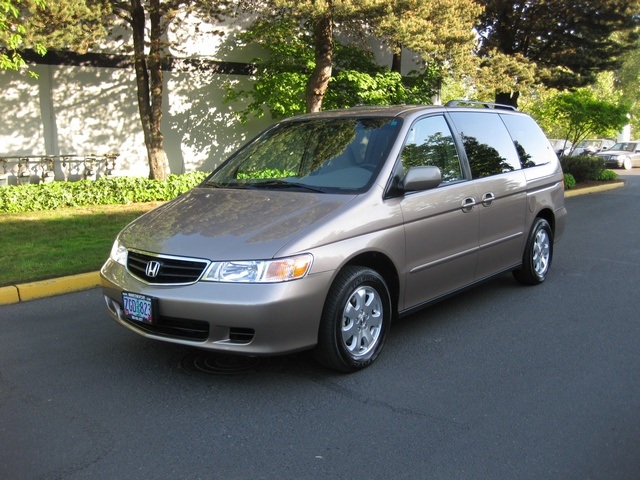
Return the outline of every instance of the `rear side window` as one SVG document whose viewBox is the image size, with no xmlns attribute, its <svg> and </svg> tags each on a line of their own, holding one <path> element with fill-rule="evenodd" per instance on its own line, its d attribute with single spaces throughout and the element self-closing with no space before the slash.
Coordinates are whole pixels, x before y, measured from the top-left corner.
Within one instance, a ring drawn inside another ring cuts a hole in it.
<svg viewBox="0 0 640 480">
<path fill-rule="evenodd" d="M 547 164 L 554 160 L 556 155 L 544 134 L 532 118 L 521 115 L 500 115 L 510 133 L 519 156 L 522 167 L 525 168 Z"/>
<path fill-rule="evenodd" d="M 410 130 L 401 155 L 402 165 L 405 171 L 417 166 L 436 166 L 441 170 L 442 178 L 442 183 L 454 182 L 463 179 L 459 158 L 449 126 L 443 116 L 439 115 L 420 119 L 414 124 Z"/>
<path fill-rule="evenodd" d="M 518 155 L 512 139 L 503 122 L 497 114 L 482 112 L 451 112 L 450 114 L 463 142 L 471 170 L 472 178 L 476 179 L 513 171 L 521 168 Z"/>
</svg>

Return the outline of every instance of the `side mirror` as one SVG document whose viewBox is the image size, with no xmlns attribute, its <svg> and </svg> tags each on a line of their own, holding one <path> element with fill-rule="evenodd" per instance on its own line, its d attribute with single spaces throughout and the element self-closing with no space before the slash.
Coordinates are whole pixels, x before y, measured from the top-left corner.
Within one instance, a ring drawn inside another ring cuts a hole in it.
<svg viewBox="0 0 640 480">
<path fill-rule="evenodd" d="M 431 189 L 436 187 L 442 182 L 442 177 L 440 169 L 434 166 L 422 166 L 418 167 L 414 167 L 409 170 L 401 182 L 400 187 L 404 192 L 413 191 L 419 191 Z"/>
</svg>

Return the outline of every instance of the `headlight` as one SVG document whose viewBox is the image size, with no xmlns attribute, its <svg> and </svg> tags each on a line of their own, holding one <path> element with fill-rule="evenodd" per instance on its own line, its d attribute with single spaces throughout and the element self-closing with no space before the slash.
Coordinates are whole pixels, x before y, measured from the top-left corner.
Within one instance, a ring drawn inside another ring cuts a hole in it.
<svg viewBox="0 0 640 480">
<path fill-rule="evenodd" d="M 113 261 L 118 263 L 126 267 L 127 257 L 127 249 L 122 245 L 120 243 L 118 239 L 116 239 L 113 245 L 110 253 L 110 257 Z"/>
<path fill-rule="evenodd" d="M 297 279 L 304 277 L 309 270 L 311 266 L 313 258 L 310 254 L 305 254 L 298 256 L 275 260 L 253 261 L 235 261 L 213 262 L 210 266 L 203 278 L 204 281 L 227 282 L 260 283 L 267 283 L 284 282 Z"/>
</svg>

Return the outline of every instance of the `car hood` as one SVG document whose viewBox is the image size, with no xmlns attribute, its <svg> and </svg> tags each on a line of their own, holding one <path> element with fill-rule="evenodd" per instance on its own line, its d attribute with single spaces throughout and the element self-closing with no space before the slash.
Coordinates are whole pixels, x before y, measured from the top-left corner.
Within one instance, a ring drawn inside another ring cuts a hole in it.
<svg viewBox="0 0 640 480">
<path fill-rule="evenodd" d="M 290 241 L 309 229 L 313 225 L 342 207 L 356 197 L 352 195 L 336 195 L 286 191 L 206 188 L 196 188 L 172 201 L 149 212 L 133 222 L 122 231 L 120 240 L 126 248 L 156 253 L 220 260 L 270 259 Z"/>
<path fill-rule="evenodd" d="M 622 155 L 626 155 L 628 156 L 633 154 L 633 152 L 630 152 L 622 150 L 607 150 L 600 152 L 596 155 L 601 156 L 609 156 L 613 155 L 617 156 Z"/>
</svg>

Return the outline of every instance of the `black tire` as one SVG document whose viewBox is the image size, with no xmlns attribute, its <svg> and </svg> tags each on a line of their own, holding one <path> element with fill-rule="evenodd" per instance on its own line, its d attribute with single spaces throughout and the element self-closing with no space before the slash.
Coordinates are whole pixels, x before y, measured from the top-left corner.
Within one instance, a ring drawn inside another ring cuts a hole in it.
<svg viewBox="0 0 640 480">
<path fill-rule="evenodd" d="M 326 367 L 345 372 L 353 372 L 369 366 L 378 356 L 383 348 L 392 317 L 390 293 L 382 276 L 372 269 L 355 266 L 351 266 L 343 269 L 336 278 L 328 294 L 323 311 L 318 337 L 318 344 L 314 352 L 316 360 Z"/>
<path fill-rule="evenodd" d="M 542 283 L 546 278 L 550 268 L 553 256 L 553 232 L 548 222 L 542 218 L 537 218 L 533 224 L 527 240 L 523 256 L 522 267 L 512 273 L 518 282 L 527 285 L 536 285 Z"/>
</svg>

